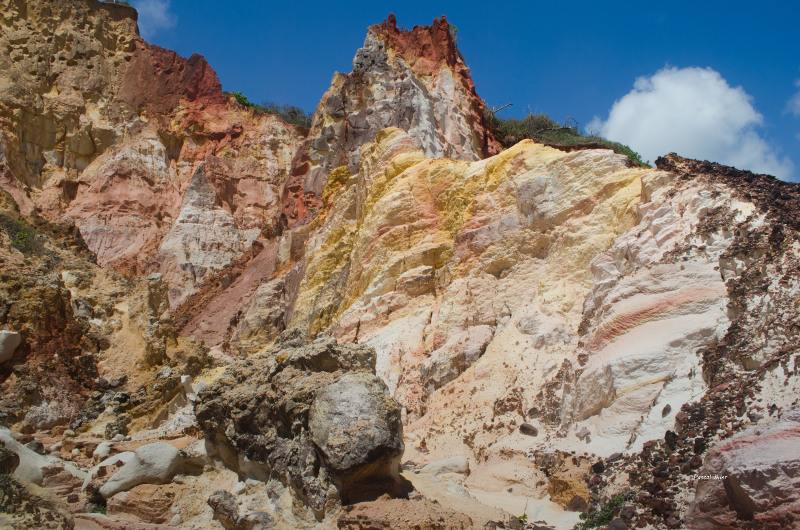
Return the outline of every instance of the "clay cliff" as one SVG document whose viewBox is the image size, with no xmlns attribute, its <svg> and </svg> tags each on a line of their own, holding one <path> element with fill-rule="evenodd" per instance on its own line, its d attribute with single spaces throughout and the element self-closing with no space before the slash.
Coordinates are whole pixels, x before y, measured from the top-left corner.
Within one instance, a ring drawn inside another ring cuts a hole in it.
<svg viewBox="0 0 800 530">
<path fill-rule="evenodd" d="M 800 188 L 769 177 L 668 153 L 649 169 L 598 145 L 566 151 L 526 140 L 502 150 L 484 117 L 484 106 L 444 17 L 406 31 L 392 16 L 369 28 L 349 74 L 336 73 L 306 130 L 237 103 L 201 56 L 186 59 L 141 39 L 133 7 L 90 0 L 0 0 L 0 179 L 0 520 L 13 527 L 198 528 L 430 528 L 517 527 L 792 528 L 800 521 L 798 334 L 800 330 Z"/>
</svg>

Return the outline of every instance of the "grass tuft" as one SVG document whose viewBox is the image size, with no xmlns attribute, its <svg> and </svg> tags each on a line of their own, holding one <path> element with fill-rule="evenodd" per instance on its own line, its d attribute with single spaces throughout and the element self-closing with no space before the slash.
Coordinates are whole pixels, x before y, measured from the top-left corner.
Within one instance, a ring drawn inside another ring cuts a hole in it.
<svg viewBox="0 0 800 530">
<path fill-rule="evenodd" d="M 512 118 L 507 119 L 499 118 L 491 110 L 486 109 L 485 114 L 495 137 L 503 147 L 508 148 L 526 138 L 556 147 L 583 146 L 587 148 L 608 148 L 629 158 L 633 165 L 644 167 L 650 166 L 641 159 L 639 154 L 626 145 L 608 140 L 599 136 L 587 135 L 580 131 L 576 122 L 570 126 L 570 119 L 563 125 L 553 121 L 547 113 L 530 114 L 522 119 Z"/>
</svg>

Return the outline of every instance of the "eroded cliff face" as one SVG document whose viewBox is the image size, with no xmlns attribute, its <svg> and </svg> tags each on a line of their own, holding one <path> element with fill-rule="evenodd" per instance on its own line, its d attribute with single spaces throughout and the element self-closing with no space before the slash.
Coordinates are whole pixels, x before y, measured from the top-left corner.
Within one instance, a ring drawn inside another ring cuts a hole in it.
<svg viewBox="0 0 800 530">
<path fill-rule="evenodd" d="M 111 525 L 127 519 L 174 526 L 399 527 L 478 526 L 516 519 L 523 511 L 560 529 L 576 524 L 579 512 L 628 490 L 618 515 L 628 526 L 787 527 L 796 526 L 798 370 L 800 290 L 800 193 L 796 184 L 670 154 L 653 169 L 633 167 L 625 157 L 603 149 L 563 151 L 527 140 L 500 152 L 483 121 L 483 107 L 443 17 L 429 26 L 400 31 L 393 17 L 370 28 L 350 74 L 337 74 L 318 106 L 310 132 L 240 107 L 221 92 L 219 79 L 200 56 L 184 59 L 138 38 L 132 8 L 92 1 L 0 1 L 3 8 L 0 67 L 0 362 L 2 422 L 44 455 L 4 442 L 20 461 L 16 476 L 56 491 L 76 517 Z M 107 517 L 88 514 L 99 501 L 107 504 Z M 379 490 L 400 498 L 373 500 Z M 719 483 L 695 475 L 726 475 Z"/>
<path fill-rule="evenodd" d="M 188 59 L 143 41 L 137 34 L 135 10 L 124 5 L 96 2 L 30 2 L 7 2 L 4 7 L 6 30 L 0 40 L 11 52 L 4 57 L 0 107 L 2 138 L 2 185 L 26 213 L 36 212 L 51 220 L 74 220 L 100 265 L 112 268 L 130 277 L 161 271 L 170 285 L 170 303 L 177 306 L 210 272 L 220 269 L 247 249 L 264 229 L 274 227 L 281 215 L 280 192 L 305 132 L 270 115 L 257 115 L 229 101 L 212 69 L 199 54 Z"/>
<path fill-rule="evenodd" d="M 490 133 L 483 112 L 485 105 L 477 93 L 466 66 L 454 43 L 449 24 L 444 16 L 434 20 L 431 26 L 416 26 L 411 31 L 398 29 L 394 15 L 390 15 L 382 24 L 370 27 L 363 46 L 356 54 L 351 74 L 335 74 L 330 88 L 323 96 L 317 108 L 306 145 L 295 162 L 291 179 L 284 195 L 285 212 L 290 226 L 304 218 L 308 209 L 320 207 L 319 199 L 332 170 L 343 165 L 352 173 L 357 172 L 361 146 L 372 140 L 379 131 L 387 127 L 398 127 L 408 132 L 428 157 L 435 158 L 445 157 L 469 161 L 477 160 L 498 153 L 499 146 Z"/>
</svg>

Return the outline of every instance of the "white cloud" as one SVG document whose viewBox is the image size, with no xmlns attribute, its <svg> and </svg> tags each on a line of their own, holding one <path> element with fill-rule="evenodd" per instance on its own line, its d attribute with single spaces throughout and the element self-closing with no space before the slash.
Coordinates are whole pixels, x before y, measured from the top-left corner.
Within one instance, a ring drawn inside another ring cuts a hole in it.
<svg viewBox="0 0 800 530">
<path fill-rule="evenodd" d="M 780 158 L 775 150 L 758 134 L 757 129 L 763 122 L 763 116 L 756 111 L 751 102 L 751 97 L 740 87 L 731 87 L 723 77 L 713 69 L 693 67 L 683 68 L 667 67 L 648 77 L 640 77 L 635 81 L 633 90 L 614 103 L 606 120 L 596 117 L 588 126 L 588 130 L 598 132 L 607 138 L 627 144 L 644 158 L 652 162 L 659 156 L 674 152 L 687 157 L 707 160 L 784 178 L 790 178 L 794 169 L 793 163 L 786 157 Z"/>
<path fill-rule="evenodd" d="M 138 23 L 141 35 L 145 38 L 148 39 L 163 29 L 168 29 L 174 27 L 177 21 L 177 16 L 170 11 L 170 0 L 134 0 L 132 3 L 138 12 Z"/>
<path fill-rule="evenodd" d="M 788 101 L 786 109 L 789 112 L 797 116 L 800 116 L 800 79 L 794 83 L 798 88 L 798 92 Z"/>
</svg>

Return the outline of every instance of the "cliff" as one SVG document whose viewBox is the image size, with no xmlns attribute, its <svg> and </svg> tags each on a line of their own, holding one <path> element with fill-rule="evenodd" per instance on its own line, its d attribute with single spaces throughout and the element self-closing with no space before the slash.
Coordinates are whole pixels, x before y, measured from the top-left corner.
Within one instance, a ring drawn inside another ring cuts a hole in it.
<svg viewBox="0 0 800 530">
<path fill-rule="evenodd" d="M 51 517 L 113 527 L 129 524 L 212 527 L 462 528 L 519 524 L 518 515 L 530 514 L 529 527 L 571 528 L 583 511 L 591 522 L 603 506 L 628 527 L 789 528 L 798 522 L 798 335 L 800 331 L 800 188 L 767 176 L 668 154 L 652 168 L 635 167 L 626 157 L 594 145 L 567 152 L 527 140 L 501 150 L 488 128 L 480 99 L 444 17 L 410 30 L 400 30 L 393 15 L 369 29 L 349 74 L 335 73 L 307 131 L 237 104 L 201 56 L 186 59 L 140 39 L 132 7 L 89 0 L 2 0 L 0 76 L 0 369 L 0 438 L 11 453 L 2 464 L 16 475 L 0 498 L 25 495 L 36 512 L 5 508 L 3 522 L 31 525 Z M 47 497 L 30 482 L 55 493 Z"/>
</svg>

